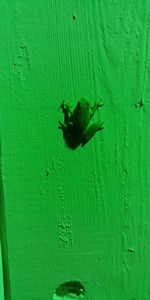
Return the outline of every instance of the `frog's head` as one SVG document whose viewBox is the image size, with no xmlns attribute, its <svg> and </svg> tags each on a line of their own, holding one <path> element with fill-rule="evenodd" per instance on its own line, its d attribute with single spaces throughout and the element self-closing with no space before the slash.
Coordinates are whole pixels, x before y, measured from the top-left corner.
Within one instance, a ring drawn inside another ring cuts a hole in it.
<svg viewBox="0 0 150 300">
<path fill-rule="evenodd" d="M 86 100 L 88 99 L 82 98 L 77 102 L 77 105 L 78 109 L 84 109 L 84 110 L 88 109 L 90 105 L 88 101 Z"/>
</svg>

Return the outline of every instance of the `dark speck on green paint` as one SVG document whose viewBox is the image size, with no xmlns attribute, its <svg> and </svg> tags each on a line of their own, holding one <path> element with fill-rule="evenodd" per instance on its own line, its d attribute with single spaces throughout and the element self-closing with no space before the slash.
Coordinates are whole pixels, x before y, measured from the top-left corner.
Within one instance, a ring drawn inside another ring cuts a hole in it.
<svg viewBox="0 0 150 300">
<path fill-rule="evenodd" d="M 74 21 L 76 19 L 76 15 L 74 13 L 73 18 Z"/>
<path fill-rule="evenodd" d="M 46 170 L 46 176 L 49 176 L 49 170 Z"/>
<path fill-rule="evenodd" d="M 135 106 L 136 108 L 140 108 L 144 106 L 144 101 L 142 99 L 136 103 Z"/>
<path fill-rule="evenodd" d="M 128 252 L 130 252 L 134 253 L 136 251 L 132 248 L 128 248 Z"/>
</svg>

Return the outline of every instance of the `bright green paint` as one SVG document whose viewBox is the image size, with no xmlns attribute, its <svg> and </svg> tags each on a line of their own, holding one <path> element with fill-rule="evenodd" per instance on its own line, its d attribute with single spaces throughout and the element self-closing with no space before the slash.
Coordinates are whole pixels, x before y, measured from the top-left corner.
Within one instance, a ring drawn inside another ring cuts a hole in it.
<svg viewBox="0 0 150 300">
<path fill-rule="evenodd" d="M 6 227 L 3 237 L 5 264 L 5 286 L 10 284 L 10 290 L 6 289 L 6 300 L 51 300 L 56 286 L 69 280 L 80 280 L 86 289 L 86 300 L 125 300 L 129 299 L 150 300 L 150 286 L 149 282 L 150 272 L 150 187 L 149 183 L 150 173 L 150 132 L 149 128 L 150 114 L 150 39 L 150 2 L 146 0 L 130 1 L 108 0 L 103 1 L 97 0 L 64 0 L 8 1 L 2 0 L 0 4 L 1 22 L 0 86 L 1 98 L 0 108 L 2 121 L 1 129 L 3 196 L 3 214 Z M 65 145 L 61 132 L 57 127 L 62 115 L 58 108 L 63 100 L 68 100 L 74 106 L 80 97 L 85 97 L 91 101 L 102 99 L 105 107 L 94 118 L 105 120 L 105 129 L 94 136 L 85 147 L 70 151 Z M 138 103 L 144 101 L 143 107 Z"/>
<path fill-rule="evenodd" d="M 0 246 L 0 299 L 3 300 L 4 300 L 4 296 L 3 283 L 3 278 L 2 263 L 2 258 L 1 247 L 1 243 Z"/>
</svg>

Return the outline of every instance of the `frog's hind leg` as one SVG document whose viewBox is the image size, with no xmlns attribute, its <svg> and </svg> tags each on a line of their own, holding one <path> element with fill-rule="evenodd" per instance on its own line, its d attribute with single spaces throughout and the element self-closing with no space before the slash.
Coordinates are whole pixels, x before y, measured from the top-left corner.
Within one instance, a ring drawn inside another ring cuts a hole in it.
<svg viewBox="0 0 150 300">
<path fill-rule="evenodd" d="M 96 124 L 96 123 L 91 125 L 91 127 L 90 125 L 87 131 L 84 135 L 84 137 L 81 145 L 82 147 L 87 143 L 88 143 L 90 139 L 94 136 L 96 132 L 102 130 L 104 127 L 104 122 L 103 122 Z"/>
</svg>

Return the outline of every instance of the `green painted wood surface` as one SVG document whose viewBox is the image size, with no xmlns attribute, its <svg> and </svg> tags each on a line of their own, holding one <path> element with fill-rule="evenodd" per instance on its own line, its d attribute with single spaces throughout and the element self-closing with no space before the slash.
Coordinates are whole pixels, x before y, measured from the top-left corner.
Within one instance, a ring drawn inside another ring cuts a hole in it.
<svg viewBox="0 0 150 300">
<path fill-rule="evenodd" d="M 150 148 L 150 87 L 149 83 L 150 75 L 150 2 L 146 0 L 130 1 L 108 0 L 103 1 L 97 0 L 65 0 L 7 1 L 2 0 L 0 4 L 1 24 L 0 80 L 1 142 L 2 154 L 3 214 L 6 227 L 3 236 L 6 275 L 4 279 L 5 285 L 6 300 L 52 300 L 55 289 L 62 283 L 72 280 L 78 280 L 84 285 L 86 292 L 85 299 L 94 300 L 146 300 L 150 299 L 150 260 L 150 162 L 149 158 Z M 84 147 L 71 151 L 64 143 L 61 131 L 57 129 L 59 119 L 63 118 L 59 106 L 64 98 L 74 105 L 80 97 L 86 97 L 91 101 L 103 99 L 104 107 L 94 118 L 105 120 L 105 129 L 99 133 Z"/>
<path fill-rule="evenodd" d="M 4 293 L 3 280 L 3 276 L 2 263 L 2 259 L 1 246 L 1 242 L 0 245 L 0 299 L 3 300 L 4 300 Z"/>
</svg>

